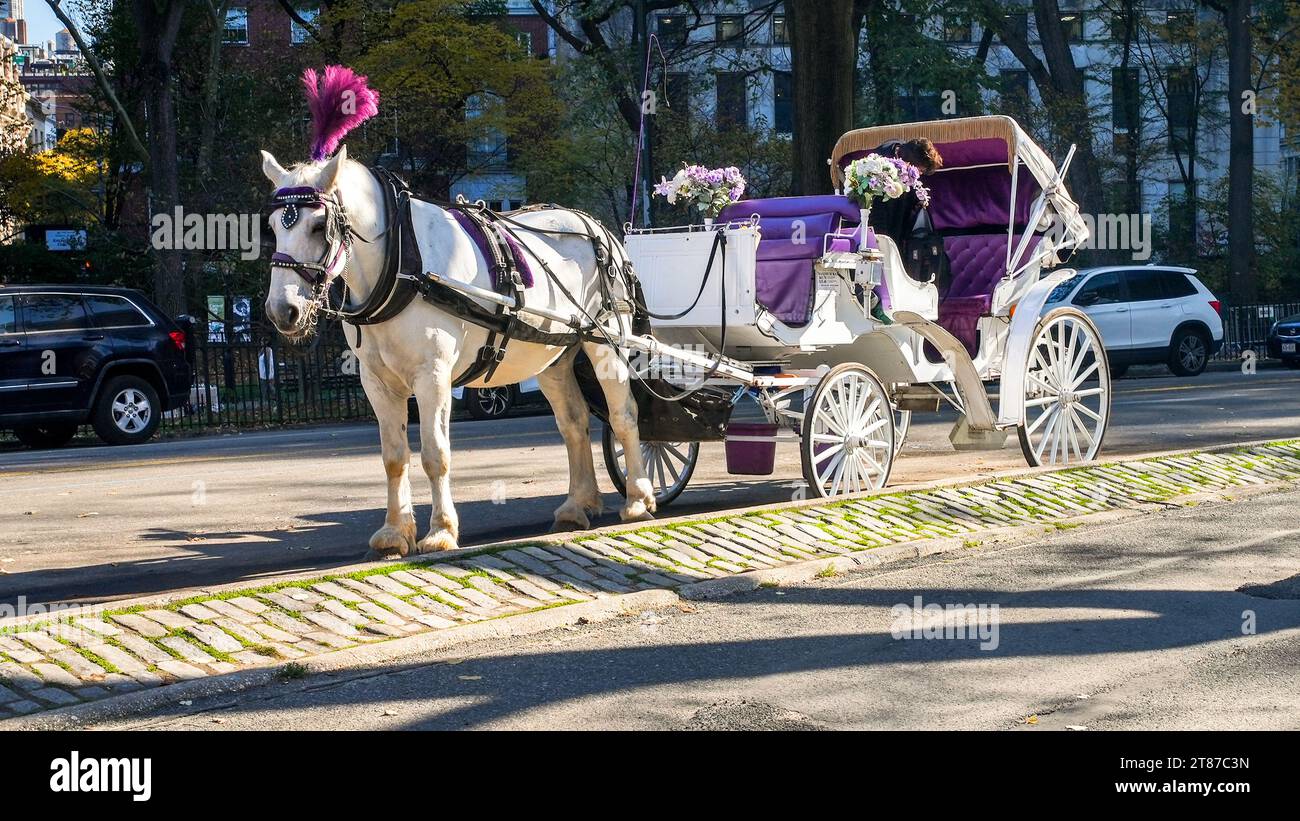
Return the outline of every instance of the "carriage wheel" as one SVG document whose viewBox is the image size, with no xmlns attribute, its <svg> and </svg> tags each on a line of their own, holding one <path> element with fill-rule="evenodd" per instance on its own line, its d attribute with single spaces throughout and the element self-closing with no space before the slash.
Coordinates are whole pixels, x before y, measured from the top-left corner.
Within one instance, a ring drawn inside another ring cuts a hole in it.
<svg viewBox="0 0 1300 821">
<path fill-rule="evenodd" d="M 822 377 L 805 407 L 802 432 L 801 450 L 804 478 L 814 495 L 824 497 L 882 488 L 887 483 L 895 453 L 894 411 L 884 388 L 877 378 L 864 366 L 852 362 L 835 366 Z"/>
<path fill-rule="evenodd" d="M 910 422 L 913 411 L 894 409 L 894 424 L 895 434 L 894 451 L 896 455 L 901 452 L 905 438 L 910 427 Z"/>
<path fill-rule="evenodd" d="M 642 442 L 640 446 L 643 464 L 655 491 L 656 504 L 660 507 L 666 506 L 678 497 L 688 484 L 697 463 L 700 443 Z M 602 450 L 607 471 L 617 491 L 626 497 L 626 464 L 623 447 L 614 436 L 610 425 L 604 424 L 602 438 Z"/>
<path fill-rule="evenodd" d="M 1111 373 L 1099 332 L 1087 316 L 1073 309 L 1061 308 L 1048 314 L 1038 325 L 1025 376 L 1025 416 L 1018 432 L 1023 453 L 1030 466 L 1078 463 L 1094 459 L 1101 448 L 1109 417 L 1111 397 Z"/>
</svg>

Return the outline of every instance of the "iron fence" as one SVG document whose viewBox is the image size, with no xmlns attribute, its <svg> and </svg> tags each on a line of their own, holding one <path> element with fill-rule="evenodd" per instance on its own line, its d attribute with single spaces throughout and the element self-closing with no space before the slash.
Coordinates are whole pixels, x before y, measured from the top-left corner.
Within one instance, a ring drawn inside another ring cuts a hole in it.
<svg viewBox="0 0 1300 821">
<path fill-rule="evenodd" d="M 1222 314 L 1224 329 L 1224 344 L 1215 358 L 1222 360 L 1240 360 L 1246 350 L 1253 350 L 1260 359 L 1267 357 L 1266 341 L 1272 325 L 1279 320 L 1288 316 L 1300 314 L 1300 302 L 1292 302 L 1225 307 Z"/>
<path fill-rule="evenodd" d="M 308 422 L 331 421 L 371 418 L 373 413 L 361 385 L 357 360 L 342 339 L 318 338 L 306 346 L 289 345 L 276 337 L 264 344 L 237 342 L 226 343 L 195 339 L 190 343 L 194 377 L 187 406 L 167 412 L 162 423 L 162 429 L 175 431 L 219 427 L 256 428 Z"/>
</svg>

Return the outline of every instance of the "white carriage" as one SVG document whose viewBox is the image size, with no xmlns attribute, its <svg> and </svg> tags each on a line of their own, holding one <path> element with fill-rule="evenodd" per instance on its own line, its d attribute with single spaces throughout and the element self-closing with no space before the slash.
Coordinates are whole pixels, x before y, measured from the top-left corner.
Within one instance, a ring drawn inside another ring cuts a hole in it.
<svg viewBox="0 0 1300 821">
<path fill-rule="evenodd" d="M 1010 117 L 992 116 L 866 128 L 847 133 L 836 144 L 829 166 L 838 191 L 848 162 L 893 141 L 928 137 L 943 157 L 943 166 L 924 178 L 931 192 L 927 230 L 901 237 L 864 229 L 860 208 L 840 195 L 743 201 L 730 206 L 710 225 L 629 231 L 625 240 L 650 313 L 650 332 L 624 338 L 640 355 L 632 360 L 648 379 L 639 391 L 644 456 L 661 505 L 686 488 L 703 441 L 726 439 L 737 452 L 763 450 L 779 439 L 798 439 L 809 496 L 831 496 L 884 487 L 912 412 L 950 404 L 960 414 L 949 437 L 957 449 L 1000 449 L 1014 430 L 1029 465 L 1075 463 L 1096 457 L 1110 416 L 1110 374 L 1100 335 L 1085 314 L 1068 306 L 1043 312 L 1052 289 L 1075 273 L 1068 269 L 1042 273 L 1059 262 L 1059 254 L 1087 239 L 1087 228 L 1062 183 L 1069 156 L 1059 169 Z M 604 440 L 606 468 L 622 491 L 623 456 L 607 430 Z M 750 425 L 729 424 L 734 407 L 747 399 L 755 401 L 765 421 Z M 762 473 L 764 465 L 737 464 L 735 472 Z"/>
</svg>

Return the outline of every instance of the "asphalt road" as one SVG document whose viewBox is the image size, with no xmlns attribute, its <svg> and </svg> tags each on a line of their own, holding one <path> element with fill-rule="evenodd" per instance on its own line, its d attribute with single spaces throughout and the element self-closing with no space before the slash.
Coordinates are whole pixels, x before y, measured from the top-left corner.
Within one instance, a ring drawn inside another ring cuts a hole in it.
<svg viewBox="0 0 1300 821">
<path fill-rule="evenodd" d="M 353 563 L 365 557 L 367 538 L 383 521 L 384 483 L 374 425 L 360 424 L 154 442 L 136 447 L 81 447 L 50 451 L 11 450 L 0 454 L 0 602 L 100 601 L 200 585 L 255 580 L 272 574 Z M 1300 373 L 1274 369 L 1247 375 L 1236 371 L 1208 373 L 1191 380 L 1163 376 L 1119 380 L 1104 453 L 1116 455 L 1300 434 Z M 453 487 L 462 526 L 463 545 L 546 532 L 568 485 L 563 446 L 549 414 L 494 422 L 459 422 L 453 425 Z M 736 477 L 726 474 L 721 444 L 706 444 L 690 487 L 669 510 L 683 514 L 788 500 L 801 476 L 795 446 L 781 445 L 773 477 Z M 1015 468 L 1025 465 L 1014 437 L 1003 452 L 957 454 L 946 441 L 953 414 L 917 415 L 891 479 L 892 486 Z M 421 530 L 427 526 L 428 486 L 413 455 L 414 490 Z M 597 443 L 594 449 L 608 511 L 600 522 L 615 522 L 618 498 L 604 473 Z"/>
<path fill-rule="evenodd" d="M 240 694 L 215 696 L 108 723 L 105 728 L 194 729 L 1006 729 L 1036 732 L 1067 729 L 1300 729 L 1295 672 L 1300 660 L 1300 492 L 1288 491 L 1056 533 L 1025 546 L 973 550 L 957 556 L 841 576 L 666 611 L 645 612 L 610 622 L 434 653 L 393 664 L 275 684 Z M 988 608 L 982 638 L 895 638 L 896 606 L 914 606 L 916 596 L 923 605 L 982 605 Z"/>
</svg>

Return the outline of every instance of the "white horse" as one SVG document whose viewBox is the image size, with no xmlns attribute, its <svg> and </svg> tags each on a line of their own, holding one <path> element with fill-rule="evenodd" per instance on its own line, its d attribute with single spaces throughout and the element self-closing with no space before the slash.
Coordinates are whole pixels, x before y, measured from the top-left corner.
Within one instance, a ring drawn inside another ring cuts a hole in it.
<svg viewBox="0 0 1300 821">
<path fill-rule="evenodd" d="M 362 330 L 344 323 L 345 336 L 359 363 L 362 385 L 378 419 L 387 484 L 387 511 L 384 525 L 371 536 L 369 546 L 378 553 L 419 553 L 456 548 L 459 529 L 451 493 L 449 424 L 452 406 L 452 381 L 473 363 L 488 331 L 441 311 L 418 297 L 393 318 Z M 579 346 L 568 349 L 512 340 L 491 381 L 470 382 L 472 387 L 507 385 L 535 376 L 552 408 L 567 450 L 570 473 L 569 494 L 554 514 L 556 529 L 586 528 L 603 507 L 596 481 L 589 432 L 589 411 L 572 368 Z M 548 232 L 585 233 L 591 228 L 574 212 L 552 209 L 518 214 L 514 218 L 540 232 L 514 231 L 532 258 L 535 284 L 527 290 L 527 304 L 571 315 L 579 312 L 537 261 L 544 261 L 560 284 L 594 317 L 601 307 L 598 263 L 590 240 Z M 310 188 L 343 202 L 353 235 L 365 239 L 380 237 L 386 229 L 382 186 L 365 166 L 347 159 L 344 146 L 332 159 L 283 168 L 270 153 L 262 151 L 264 174 L 279 189 Z M 608 344 L 584 341 L 580 345 L 592 362 L 609 407 L 609 421 L 627 459 L 626 501 L 619 514 L 624 521 L 648 519 L 656 508 L 653 491 L 640 457 L 637 412 L 625 360 Z M 424 269 L 486 289 L 492 289 L 488 265 L 475 243 L 446 209 L 412 199 L 412 220 Z M 265 312 L 285 338 L 297 340 L 313 332 L 319 291 L 297 271 L 273 262 Z M 330 251 L 326 207 L 304 207 L 297 221 L 272 218 L 278 259 L 323 260 Z M 342 262 L 322 272 L 324 279 L 342 276 L 355 303 L 362 302 L 377 282 L 384 260 L 384 242 L 356 240 L 342 250 Z M 429 533 L 418 541 L 408 474 L 407 399 L 414 394 L 420 410 L 421 462 L 433 489 Z M 545 331 L 564 333 L 564 326 L 530 317 L 527 322 Z M 626 259 L 626 250 L 610 236 L 615 253 Z"/>
</svg>

